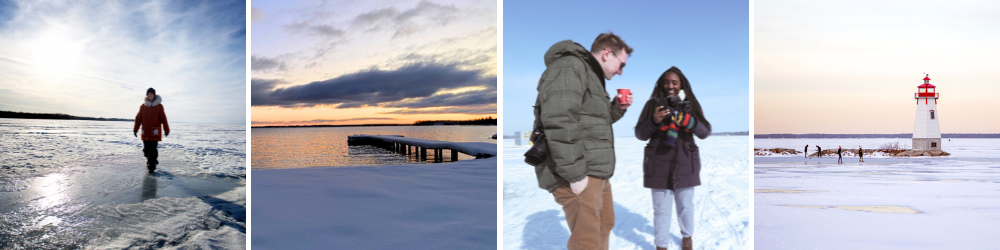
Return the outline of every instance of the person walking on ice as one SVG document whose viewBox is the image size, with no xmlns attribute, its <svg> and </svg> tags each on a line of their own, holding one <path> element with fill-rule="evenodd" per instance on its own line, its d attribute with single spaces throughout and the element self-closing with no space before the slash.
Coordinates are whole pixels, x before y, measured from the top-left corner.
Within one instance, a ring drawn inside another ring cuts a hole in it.
<svg viewBox="0 0 1000 250">
<path fill-rule="evenodd" d="M 838 156 L 838 163 L 843 163 L 842 154 L 842 147 L 840 146 L 838 146 L 838 152 L 837 150 Z"/>
<path fill-rule="evenodd" d="M 817 157 L 821 157 L 822 155 L 822 151 L 820 146 L 816 145 L 817 151 Z"/>
<path fill-rule="evenodd" d="M 808 158 L 809 158 L 808 155 L 808 144 L 807 144 L 804 149 L 804 154 L 805 156 L 803 157 Z"/>
<path fill-rule="evenodd" d="M 859 147 L 858 154 L 860 158 L 859 162 L 864 162 L 863 159 L 863 149 L 860 145 Z"/>
<path fill-rule="evenodd" d="M 154 88 L 149 88 L 146 93 L 143 104 L 141 105 L 136 117 L 133 130 L 134 136 L 139 137 L 138 133 L 141 127 L 142 134 L 141 138 L 143 141 L 143 152 L 147 160 L 146 166 L 149 173 L 153 173 L 158 163 L 158 152 L 156 148 L 158 143 L 162 139 L 161 134 L 168 137 L 170 130 L 164 110 L 161 97 L 156 94 Z"/>
</svg>

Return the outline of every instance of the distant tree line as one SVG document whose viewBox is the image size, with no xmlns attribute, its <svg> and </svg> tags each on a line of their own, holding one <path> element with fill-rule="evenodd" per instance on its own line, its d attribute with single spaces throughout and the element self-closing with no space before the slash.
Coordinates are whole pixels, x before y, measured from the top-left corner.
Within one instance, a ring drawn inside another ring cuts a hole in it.
<svg viewBox="0 0 1000 250">
<path fill-rule="evenodd" d="M 88 120 L 111 121 L 134 121 L 131 119 L 109 118 L 105 118 L 81 117 L 64 114 L 57 114 L 35 113 L 16 112 L 8 111 L 0 111 L 0 118 L 7 118 L 30 119 L 48 119 L 71 120 Z"/>
<path fill-rule="evenodd" d="M 741 131 L 737 132 L 714 132 L 710 134 L 713 136 L 723 135 L 736 136 L 749 136 L 749 131 Z"/>
<path fill-rule="evenodd" d="M 816 139 L 820 138 L 825 139 L 856 138 L 912 138 L 912 133 L 906 133 L 902 134 L 755 134 L 754 139 L 800 139 L 805 138 Z M 970 133 L 942 133 L 942 138 L 1000 138 L 1000 134 Z"/>
<path fill-rule="evenodd" d="M 436 120 L 418 121 L 413 124 L 415 126 L 444 125 L 497 125 L 497 119 L 490 116 L 482 118 L 467 120 Z"/>
</svg>

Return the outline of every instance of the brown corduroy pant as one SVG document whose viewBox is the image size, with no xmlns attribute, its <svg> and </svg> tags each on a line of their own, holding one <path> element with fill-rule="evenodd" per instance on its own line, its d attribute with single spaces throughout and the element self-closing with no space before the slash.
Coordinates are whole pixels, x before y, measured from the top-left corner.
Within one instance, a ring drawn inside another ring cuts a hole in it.
<svg viewBox="0 0 1000 250">
<path fill-rule="evenodd" d="M 557 203 L 562 205 L 571 234 L 567 244 L 568 250 L 596 249 L 607 250 L 609 246 L 609 237 L 615 221 L 610 181 L 587 176 L 588 184 L 579 195 L 573 193 L 568 184 L 555 189 L 552 193 Z"/>
</svg>

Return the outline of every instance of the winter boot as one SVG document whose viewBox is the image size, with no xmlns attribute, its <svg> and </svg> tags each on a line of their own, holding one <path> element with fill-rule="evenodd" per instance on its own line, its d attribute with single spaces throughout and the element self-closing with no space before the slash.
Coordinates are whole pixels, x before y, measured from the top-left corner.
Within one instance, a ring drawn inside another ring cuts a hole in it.
<svg viewBox="0 0 1000 250">
<path fill-rule="evenodd" d="M 691 237 L 687 237 L 682 239 L 682 249 L 685 250 L 692 250 L 693 248 L 693 244 L 692 239 Z"/>
<path fill-rule="evenodd" d="M 155 170 L 156 168 L 156 164 L 148 163 L 150 164 L 147 164 L 148 173 L 152 174 Z"/>
</svg>

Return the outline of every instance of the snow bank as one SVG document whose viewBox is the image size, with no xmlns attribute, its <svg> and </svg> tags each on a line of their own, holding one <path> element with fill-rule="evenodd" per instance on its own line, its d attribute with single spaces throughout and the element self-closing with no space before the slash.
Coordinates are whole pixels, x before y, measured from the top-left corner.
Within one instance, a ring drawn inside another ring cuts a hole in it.
<svg viewBox="0 0 1000 250">
<path fill-rule="evenodd" d="M 319 167 L 296 169 L 273 169 L 253 170 L 254 232 L 251 239 L 253 247 L 265 249 L 492 249 L 497 245 L 496 189 L 497 163 L 496 158 L 459 161 L 451 163 L 358 167 Z"/>
<path fill-rule="evenodd" d="M 695 189 L 696 223 L 693 237 L 695 249 L 747 249 L 749 240 L 749 149 L 749 136 L 717 136 L 695 142 L 701 147 L 702 171 L 701 176 L 703 184 Z M 504 249 L 565 249 L 569 234 L 562 209 L 548 192 L 537 187 L 537 182 L 533 167 L 524 163 L 523 153 L 528 150 L 529 146 L 516 146 L 512 139 L 504 139 L 504 182 L 503 187 Z M 653 249 L 653 218 L 651 192 L 642 185 L 642 153 L 646 143 L 630 137 L 618 137 L 615 143 L 617 163 L 615 173 L 611 179 L 616 219 L 610 242 L 610 249 Z M 674 212 L 671 229 L 672 236 L 670 249 L 680 249 L 681 236 Z"/>
</svg>

